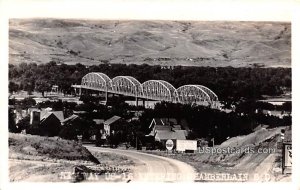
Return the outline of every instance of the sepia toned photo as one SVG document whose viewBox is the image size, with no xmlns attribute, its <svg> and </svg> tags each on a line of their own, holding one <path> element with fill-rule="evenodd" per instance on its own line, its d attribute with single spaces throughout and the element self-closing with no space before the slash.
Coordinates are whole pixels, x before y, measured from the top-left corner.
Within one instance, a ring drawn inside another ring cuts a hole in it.
<svg viewBox="0 0 300 190">
<path fill-rule="evenodd" d="M 10 18 L 9 23 L 9 103 L 8 107 L 9 177 L 10 182 L 68 182 L 73 183 L 100 182 L 122 183 L 143 182 L 292 182 L 292 129 L 291 22 L 249 21 L 211 21 L 125 20 L 31 18 Z"/>
</svg>

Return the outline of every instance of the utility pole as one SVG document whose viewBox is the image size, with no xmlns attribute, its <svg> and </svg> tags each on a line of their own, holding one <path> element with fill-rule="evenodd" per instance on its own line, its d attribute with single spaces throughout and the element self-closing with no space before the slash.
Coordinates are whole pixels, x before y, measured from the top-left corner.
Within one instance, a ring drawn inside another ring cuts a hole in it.
<svg viewBox="0 0 300 190">
<path fill-rule="evenodd" d="M 282 128 L 280 136 L 282 145 L 282 174 L 284 174 L 284 170 L 285 168 L 284 163 L 285 165 L 285 159 L 284 161 L 285 157 L 285 150 L 284 143 L 285 135 L 284 137 L 285 130 L 283 129 Z"/>
<path fill-rule="evenodd" d="M 138 145 L 137 140 L 137 134 L 136 136 L 136 148 L 138 151 L 138 148 L 137 143 Z"/>
</svg>

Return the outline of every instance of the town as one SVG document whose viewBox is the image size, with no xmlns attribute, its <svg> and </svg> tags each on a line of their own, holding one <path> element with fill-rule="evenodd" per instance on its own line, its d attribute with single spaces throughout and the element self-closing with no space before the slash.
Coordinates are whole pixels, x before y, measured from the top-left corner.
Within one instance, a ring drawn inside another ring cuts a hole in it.
<svg viewBox="0 0 300 190">
<path fill-rule="evenodd" d="M 105 146 L 116 147 L 121 146 L 139 149 L 155 149 L 166 150 L 166 140 L 172 139 L 176 145 L 176 140 L 197 140 L 198 146 L 203 145 L 210 146 L 221 143 L 231 137 L 248 134 L 258 127 L 263 125 L 280 126 L 286 126 L 291 124 L 291 112 L 289 102 L 277 106 L 266 102 L 247 102 L 227 108 L 219 102 L 217 95 L 205 86 L 189 85 L 175 89 L 171 84 L 157 80 L 143 83 L 149 86 L 142 86 L 134 77 L 116 77 L 112 80 L 105 74 L 91 72 L 82 77 L 81 85 L 73 85 L 73 91 L 69 94 L 62 93 L 60 86 L 52 85 L 49 92 L 34 92 L 30 96 L 26 91 L 12 92 L 9 101 L 9 131 L 14 132 L 46 136 L 58 136 L 65 139 L 74 140 L 80 140 L 87 143 L 93 143 L 99 146 Z M 185 102 L 176 101 L 173 94 L 179 94 L 180 100 Z M 146 97 L 140 93 L 147 94 L 147 99 L 141 99 Z M 138 100 L 140 98 L 142 103 Z"/>
</svg>

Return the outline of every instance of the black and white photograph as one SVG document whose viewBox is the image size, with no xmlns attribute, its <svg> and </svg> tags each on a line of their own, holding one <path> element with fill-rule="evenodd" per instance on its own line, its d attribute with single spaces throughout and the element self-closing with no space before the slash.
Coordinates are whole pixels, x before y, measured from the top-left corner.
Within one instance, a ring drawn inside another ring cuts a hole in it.
<svg viewBox="0 0 300 190">
<path fill-rule="evenodd" d="M 133 183 L 137 182 L 164 183 L 192 182 L 196 184 L 226 182 L 292 182 L 293 171 L 292 164 L 292 20 L 264 20 L 152 19 L 103 19 L 99 18 L 36 17 L 8 17 L 8 104 L 6 108 L 8 115 L 7 137 L 8 145 L 8 183 L 28 182 L 103 183 Z"/>
</svg>

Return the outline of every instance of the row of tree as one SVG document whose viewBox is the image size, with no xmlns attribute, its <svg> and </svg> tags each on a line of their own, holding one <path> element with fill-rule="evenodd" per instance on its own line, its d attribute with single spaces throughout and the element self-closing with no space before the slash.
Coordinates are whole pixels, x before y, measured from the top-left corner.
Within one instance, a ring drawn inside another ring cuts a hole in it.
<svg viewBox="0 0 300 190">
<path fill-rule="evenodd" d="M 287 90 L 291 90 L 291 68 L 244 68 L 222 67 L 215 68 L 213 67 L 201 67 L 175 66 L 170 69 L 165 69 L 159 66 L 142 65 L 106 64 L 93 65 L 88 67 L 81 64 L 72 65 L 58 64 L 53 61 L 47 64 L 31 64 L 9 65 L 9 88 L 10 92 L 21 90 L 25 90 L 29 92 L 36 91 L 43 92 L 51 90 L 52 85 L 58 85 L 61 91 L 65 93 L 72 93 L 71 84 L 81 84 L 81 78 L 86 74 L 90 72 L 101 72 L 105 73 L 111 78 L 121 75 L 127 75 L 132 76 L 141 82 L 152 79 L 158 79 L 167 81 L 177 87 L 188 84 L 200 84 L 209 87 L 218 95 L 220 100 L 238 100 L 242 97 L 249 99 L 254 99 L 261 98 L 263 94 L 273 96 L 282 94 Z"/>
</svg>

